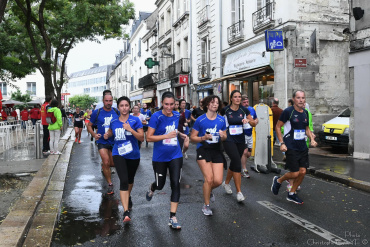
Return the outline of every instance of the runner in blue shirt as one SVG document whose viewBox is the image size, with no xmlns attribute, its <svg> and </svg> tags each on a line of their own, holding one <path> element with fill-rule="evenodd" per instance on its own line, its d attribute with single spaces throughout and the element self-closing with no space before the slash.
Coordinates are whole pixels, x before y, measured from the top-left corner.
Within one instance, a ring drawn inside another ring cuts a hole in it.
<svg viewBox="0 0 370 247">
<path fill-rule="evenodd" d="M 221 141 L 225 141 L 227 137 L 226 131 L 226 123 L 224 118 L 216 113 L 222 109 L 220 98 L 217 96 L 214 95 L 206 97 L 203 101 L 203 106 L 206 113 L 197 118 L 194 124 L 191 134 L 191 141 L 197 143 L 197 162 L 201 170 L 204 177 L 203 190 L 204 204 L 202 208 L 203 215 L 214 215 L 210 207 L 210 200 L 214 203 L 215 197 L 211 191 L 222 184 L 223 174 L 223 162 L 224 158 L 221 149 Z"/>
<path fill-rule="evenodd" d="M 246 178 L 250 178 L 250 176 L 246 167 L 248 158 L 252 155 L 251 154 L 253 146 L 253 138 L 252 133 L 253 127 L 248 123 L 243 126 L 245 137 L 245 142 L 246 146 L 241 159 L 242 169 L 241 175 Z M 255 121 L 257 126 L 258 122 L 258 119 L 254 108 L 250 106 L 249 105 L 249 100 L 247 96 L 243 94 L 242 99 L 242 106 L 247 108 L 249 110 L 252 117 Z"/>
<path fill-rule="evenodd" d="M 112 155 L 113 141 L 112 137 L 106 140 L 102 137 L 109 129 L 111 121 L 118 118 L 119 113 L 117 109 L 112 108 L 113 98 L 109 93 L 103 96 L 104 107 L 93 111 L 90 118 L 90 121 L 87 127 L 88 132 L 94 137 L 97 143 L 98 147 L 99 153 L 101 157 L 103 165 L 102 167 L 104 176 L 108 183 L 108 189 L 107 194 L 110 195 L 114 193 L 113 186 L 111 179 L 111 174 L 110 167 L 114 166 Z M 98 129 L 97 133 L 93 132 L 92 125 L 96 125 Z"/>
<path fill-rule="evenodd" d="M 143 108 L 140 109 L 141 115 L 142 113 L 145 117 L 145 122 L 143 123 L 143 127 L 144 133 L 147 132 L 148 128 L 148 123 L 152 115 L 151 111 L 148 108 L 147 110 L 147 105 L 145 102 L 143 105 Z M 148 147 L 148 141 L 146 141 L 146 147 Z"/>
<path fill-rule="evenodd" d="M 281 177 L 275 176 L 270 190 L 276 195 L 278 194 L 282 182 L 289 179 L 294 179 L 293 185 L 287 196 L 287 200 L 299 204 L 303 204 L 303 202 L 296 193 L 297 188 L 302 182 L 306 173 L 307 168 L 309 167 L 308 148 L 306 144 L 305 136 L 309 137 L 311 141 L 311 145 L 315 147 L 317 144 L 314 139 L 314 136 L 309 128 L 309 118 L 307 110 L 304 109 L 305 99 L 305 91 L 299 90 L 293 93 L 293 98 L 294 105 L 285 109 L 281 115 L 276 125 L 276 133 L 280 143 L 281 143 L 280 150 L 286 154 L 286 167 L 289 171 Z M 281 128 L 284 124 L 284 137 L 281 132 Z"/>
<path fill-rule="evenodd" d="M 144 134 L 141 121 L 138 117 L 132 116 L 130 114 L 130 100 L 125 96 L 118 98 L 117 104 L 120 114 L 119 118 L 111 121 L 109 129 L 104 135 L 104 139 L 106 140 L 113 136 L 114 140 L 114 144 L 112 153 L 114 162 L 120 182 L 120 196 L 122 205 L 124 209 L 123 222 L 131 221 L 130 211 L 132 207 L 131 192 L 133 187 L 135 175 L 140 162 L 140 153 L 138 141 L 144 141 Z"/>
<path fill-rule="evenodd" d="M 181 171 L 183 162 L 181 149 L 177 137 L 179 134 L 183 139 L 187 136 L 177 131 L 179 122 L 180 114 L 174 110 L 175 99 L 172 92 L 165 92 L 162 96 L 162 103 L 163 109 L 153 114 L 149 123 L 149 126 L 147 134 L 147 140 L 150 142 L 154 142 L 153 155 L 152 161 L 155 174 L 155 182 L 149 185 L 149 189 L 146 195 L 146 198 L 149 202 L 152 198 L 155 190 L 162 190 L 166 182 L 167 168 L 169 171 L 171 186 L 171 204 L 169 224 L 175 229 L 180 229 L 181 225 L 177 222 L 176 213 L 180 196 L 180 187 Z"/>
<path fill-rule="evenodd" d="M 250 114 L 249 110 L 241 105 L 241 93 L 237 90 L 233 90 L 230 95 L 230 105 L 226 106 L 221 112 L 221 115 L 224 115 L 227 124 L 227 138 L 224 144 L 224 148 L 231 161 L 230 160 L 230 164 L 225 181 L 223 184 L 222 184 L 227 194 L 232 194 L 230 183 L 232 177 L 233 178 L 237 192 L 237 201 L 240 202 L 246 200 L 241 191 L 241 158 L 243 154 L 245 147 L 245 137 L 243 129 L 243 125 L 249 123 L 253 127 L 255 126 L 255 122 Z"/>
<path fill-rule="evenodd" d="M 182 100 L 179 100 L 180 110 L 179 130 L 182 133 L 189 135 L 189 124 L 191 120 L 191 111 L 185 109 L 186 105 L 186 101 L 184 99 L 180 99 Z M 185 159 L 189 158 L 186 152 L 188 150 L 189 144 L 189 139 L 188 137 L 184 139 L 180 138 L 179 139 L 180 146 L 183 153 Z"/>
</svg>

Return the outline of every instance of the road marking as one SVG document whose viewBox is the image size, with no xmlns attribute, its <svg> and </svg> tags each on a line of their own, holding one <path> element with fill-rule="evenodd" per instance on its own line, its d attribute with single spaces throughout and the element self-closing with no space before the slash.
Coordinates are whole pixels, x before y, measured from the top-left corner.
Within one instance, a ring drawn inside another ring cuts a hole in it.
<svg viewBox="0 0 370 247">
<path fill-rule="evenodd" d="M 327 240 L 332 244 L 341 245 L 347 245 L 352 244 L 352 243 L 322 228 L 290 212 L 267 201 L 257 201 L 257 203 L 288 219 L 310 231 L 322 237 Z"/>
</svg>

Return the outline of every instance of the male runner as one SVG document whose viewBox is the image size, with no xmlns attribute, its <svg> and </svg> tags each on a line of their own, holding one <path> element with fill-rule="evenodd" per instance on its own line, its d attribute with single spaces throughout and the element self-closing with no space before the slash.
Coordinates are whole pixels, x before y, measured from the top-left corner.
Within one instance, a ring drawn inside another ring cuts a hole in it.
<svg viewBox="0 0 370 247">
<path fill-rule="evenodd" d="M 147 108 L 147 104 L 145 102 L 143 105 L 143 108 L 140 109 L 140 113 L 144 115 L 145 117 L 146 122 L 143 123 L 143 127 L 144 133 L 144 135 L 146 131 L 147 133 L 148 128 L 148 124 L 150 119 L 152 115 L 151 111 Z M 146 141 L 146 147 L 148 147 L 148 142 Z M 145 137 L 144 139 L 146 140 L 146 136 L 143 137 Z"/>
</svg>

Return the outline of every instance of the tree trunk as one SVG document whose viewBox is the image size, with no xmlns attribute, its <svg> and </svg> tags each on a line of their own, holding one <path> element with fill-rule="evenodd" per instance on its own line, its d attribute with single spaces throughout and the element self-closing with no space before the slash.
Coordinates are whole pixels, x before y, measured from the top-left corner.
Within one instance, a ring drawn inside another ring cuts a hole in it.
<svg viewBox="0 0 370 247">
<path fill-rule="evenodd" d="M 52 81 L 52 70 L 50 65 L 47 65 L 42 67 L 43 71 L 44 80 L 45 90 L 45 97 L 48 96 L 55 97 L 55 93 Z"/>
<path fill-rule="evenodd" d="M 8 0 L 1 0 L 0 3 L 0 22 L 1 24 L 4 15 L 7 3 Z"/>
</svg>

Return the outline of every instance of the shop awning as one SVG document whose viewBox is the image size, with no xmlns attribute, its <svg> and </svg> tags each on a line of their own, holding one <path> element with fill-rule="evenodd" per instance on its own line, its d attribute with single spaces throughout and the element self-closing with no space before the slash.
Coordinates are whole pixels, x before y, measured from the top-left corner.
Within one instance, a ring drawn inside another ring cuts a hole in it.
<svg viewBox="0 0 370 247">
<path fill-rule="evenodd" d="M 146 98 L 142 100 L 142 103 L 151 103 L 152 102 L 152 98 Z"/>
<path fill-rule="evenodd" d="M 248 77 L 260 74 L 267 71 L 268 70 L 272 68 L 269 66 L 265 66 L 263 67 L 262 67 L 255 69 L 239 73 L 235 74 L 234 77 Z"/>
<path fill-rule="evenodd" d="M 230 75 L 226 76 L 214 79 L 210 81 L 199 83 L 195 85 L 203 85 L 213 83 L 227 79 L 235 77 L 235 75 Z"/>
</svg>

